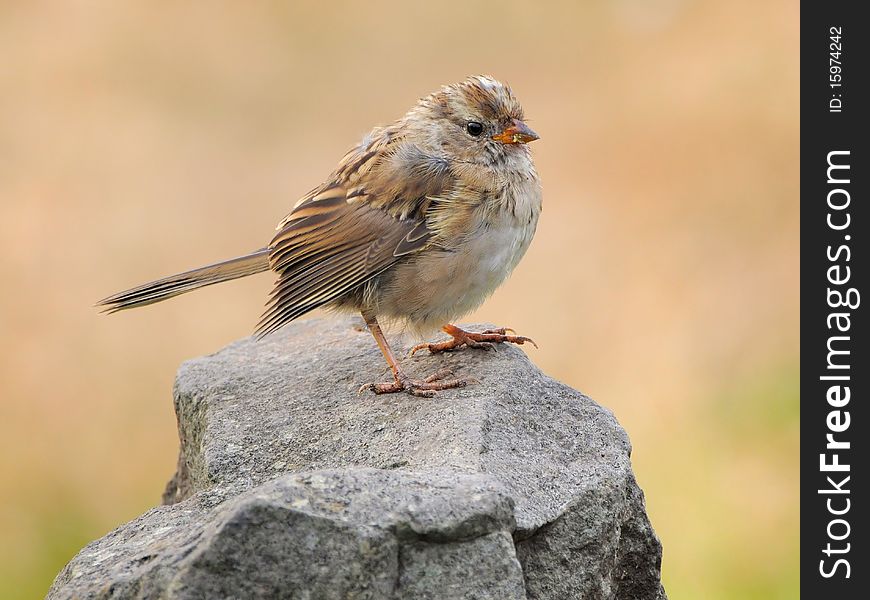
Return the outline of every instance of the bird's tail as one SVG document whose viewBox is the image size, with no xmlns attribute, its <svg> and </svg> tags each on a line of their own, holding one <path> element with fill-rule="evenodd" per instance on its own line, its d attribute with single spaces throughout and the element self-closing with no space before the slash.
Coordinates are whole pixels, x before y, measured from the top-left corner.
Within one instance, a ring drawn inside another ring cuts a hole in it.
<svg viewBox="0 0 870 600">
<path fill-rule="evenodd" d="M 269 248 L 264 248 L 246 255 L 155 280 L 105 298 L 95 304 L 104 312 L 109 313 L 159 302 L 178 295 L 210 285 L 236 279 L 269 270 Z"/>
</svg>

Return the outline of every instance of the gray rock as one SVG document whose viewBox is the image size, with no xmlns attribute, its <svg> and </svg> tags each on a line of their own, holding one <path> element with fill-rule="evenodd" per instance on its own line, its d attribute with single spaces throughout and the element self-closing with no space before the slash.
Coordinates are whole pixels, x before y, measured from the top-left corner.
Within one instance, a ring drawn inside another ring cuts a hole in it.
<svg viewBox="0 0 870 600">
<path fill-rule="evenodd" d="M 475 377 L 478 383 L 428 399 L 399 394 L 380 396 L 356 392 L 367 381 L 389 379 L 382 358 L 369 333 L 354 319 L 300 321 L 263 341 L 241 340 L 213 355 L 183 363 L 176 380 L 175 401 L 181 444 L 178 468 L 163 497 L 166 503 L 84 548 L 57 577 L 49 598 L 541 598 L 665 598 L 660 582 L 661 546 L 648 521 L 641 492 L 631 472 L 629 440 L 611 413 L 580 393 L 543 375 L 516 347 L 499 346 L 497 351 L 467 351 L 405 360 L 406 368 L 419 377 L 447 367 L 458 375 Z"/>
<path fill-rule="evenodd" d="M 359 598 L 523 598 L 523 575 L 510 534 L 514 530 L 513 503 L 502 486 L 490 476 L 447 472 L 422 474 L 360 468 L 354 469 L 287 474 L 229 499 L 217 491 L 201 492 L 180 503 L 153 510 L 86 547 L 60 574 L 48 597 L 143 598 Z"/>
</svg>

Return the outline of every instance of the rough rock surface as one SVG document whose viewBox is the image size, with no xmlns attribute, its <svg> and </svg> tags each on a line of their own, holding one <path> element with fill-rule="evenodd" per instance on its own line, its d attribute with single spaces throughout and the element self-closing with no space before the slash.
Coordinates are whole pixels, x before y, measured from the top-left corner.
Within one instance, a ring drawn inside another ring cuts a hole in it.
<svg viewBox="0 0 870 600">
<path fill-rule="evenodd" d="M 425 375 L 448 366 L 458 375 L 473 375 L 479 382 L 426 399 L 403 395 L 356 394 L 363 382 L 388 379 L 379 351 L 357 319 L 333 319 L 299 322 L 262 341 L 241 340 L 213 355 L 183 363 L 176 380 L 175 401 L 181 444 L 178 469 L 164 493 L 164 504 L 85 547 L 58 575 L 48 598 L 297 598 L 654 599 L 666 597 L 660 583 L 661 546 L 647 519 L 642 493 L 632 476 L 628 438 L 611 414 L 580 393 L 543 375 L 516 347 L 499 346 L 497 352 L 471 351 L 409 359 L 404 364 L 414 374 Z"/>
</svg>

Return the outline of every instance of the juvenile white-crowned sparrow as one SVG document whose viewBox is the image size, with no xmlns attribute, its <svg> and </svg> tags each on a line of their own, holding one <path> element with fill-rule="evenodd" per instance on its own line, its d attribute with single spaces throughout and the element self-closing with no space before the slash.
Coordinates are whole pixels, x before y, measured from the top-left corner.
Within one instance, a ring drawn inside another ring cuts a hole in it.
<svg viewBox="0 0 870 600">
<path fill-rule="evenodd" d="M 408 378 L 389 346 L 377 318 L 398 319 L 422 334 L 439 327 L 453 338 L 447 342 L 416 345 L 412 353 L 424 348 L 434 352 L 506 342 L 521 344 L 531 339 L 509 334 L 509 328 L 471 333 L 448 323 L 479 306 L 509 275 L 528 248 L 536 228 L 542 201 L 541 187 L 526 144 L 539 138 L 524 122 L 523 110 L 509 87 L 487 76 L 476 76 L 437 91 L 422 99 L 402 118 L 390 126 L 376 128 L 343 158 L 329 178 L 302 198 L 278 226 L 270 245 L 249 254 L 150 282 L 98 301 L 107 313 L 154 303 L 192 290 L 272 269 L 279 277 L 256 332 L 261 337 L 318 307 L 360 311 L 393 373 L 394 381 L 363 386 L 377 393 L 405 391 L 418 396 L 431 396 L 438 390 L 464 386 L 467 380 L 450 378 L 443 371 L 421 381 Z"/>
</svg>

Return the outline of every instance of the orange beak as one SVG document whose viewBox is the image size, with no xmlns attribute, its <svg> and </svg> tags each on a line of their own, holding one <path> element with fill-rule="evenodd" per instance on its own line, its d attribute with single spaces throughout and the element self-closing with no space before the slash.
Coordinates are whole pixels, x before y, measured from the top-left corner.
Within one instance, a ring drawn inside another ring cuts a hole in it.
<svg viewBox="0 0 870 600">
<path fill-rule="evenodd" d="M 522 121 L 513 118 L 511 125 L 506 128 L 499 134 L 492 136 L 493 140 L 506 144 L 516 144 L 520 143 L 524 144 L 539 139 L 539 136 Z"/>
</svg>

